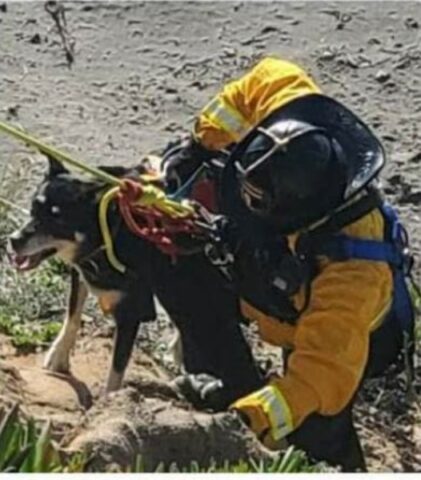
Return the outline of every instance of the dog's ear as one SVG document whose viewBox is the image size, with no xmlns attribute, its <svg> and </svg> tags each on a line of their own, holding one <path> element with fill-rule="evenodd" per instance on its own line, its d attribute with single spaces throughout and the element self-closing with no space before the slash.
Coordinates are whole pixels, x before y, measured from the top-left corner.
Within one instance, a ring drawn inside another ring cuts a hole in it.
<svg viewBox="0 0 421 480">
<path fill-rule="evenodd" d="M 49 166 L 48 176 L 53 177 L 60 174 L 68 172 L 68 171 L 61 162 L 52 157 L 48 155 L 47 155 Z"/>
</svg>

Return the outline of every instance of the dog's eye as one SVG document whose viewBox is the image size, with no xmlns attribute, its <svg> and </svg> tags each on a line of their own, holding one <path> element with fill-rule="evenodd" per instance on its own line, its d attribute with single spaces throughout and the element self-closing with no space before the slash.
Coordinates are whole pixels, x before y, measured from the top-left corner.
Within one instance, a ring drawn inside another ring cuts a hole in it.
<svg viewBox="0 0 421 480">
<path fill-rule="evenodd" d="M 60 207 L 59 207 L 55 205 L 50 208 L 50 213 L 54 216 L 59 216 L 61 212 Z"/>
</svg>

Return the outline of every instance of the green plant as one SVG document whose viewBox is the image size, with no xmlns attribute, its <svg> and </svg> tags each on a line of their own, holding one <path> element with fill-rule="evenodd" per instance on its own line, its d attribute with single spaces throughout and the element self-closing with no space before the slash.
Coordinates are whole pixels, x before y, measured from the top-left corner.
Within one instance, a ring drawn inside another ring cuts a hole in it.
<svg viewBox="0 0 421 480">
<path fill-rule="evenodd" d="M 18 274 L 7 261 L 0 259 L 0 332 L 10 336 L 13 344 L 20 352 L 28 352 L 47 347 L 57 334 L 60 328 L 60 322 L 56 321 L 63 316 L 66 284 L 64 280 L 65 268 L 62 263 L 53 259 L 41 266 L 36 271 L 25 274 Z M 10 232 L 7 221 L 0 210 L 0 236 L 6 238 Z M 1 238 L 0 239 L 0 258 L 1 256 Z M 7 222 L 2 224 L 2 220 Z"/>
<path fill-rule="evenodd" d="M 85 460 L 83 455 L 77 454 L 65 460 L 51 436 L 51 426 L 50 422 L 46 422 L 43 426 L 39 427 L 33 419 L 23 420 L 19 417 L 19 407 L 16 403 L 4 416 L 0 424 L 0 472 L 17 472 L 22 473 L 45 472 L 70 472 L 83 471 Z"/>
<path fill-rule="evenodd" d="M 315 464 L 310 462 L 303 451 L 297 450 L 292 446 L 272 460 L 262 460 L 258 462 L 251 459 L 247 460 L 242 460 L 234 464 L 226 461 L 221 464 L 211 460 L 210 466 L 204 467 L 200 466 L 198 462 L 192 461 L 188 467 L 179 468 L 176 463 L 168 465 L 160 464 L 155 471 L 157 473 L 306 473 L 323 472 L 328 471 L 328 467 L 322 463 Z M 144 463 L 139 455 L 134 464 L 128 471 L 132 473 L 141 473 L 145 472 Z"/>
<path fill-rule="evenodd" d="M 55 272 L 54 264 L 45 266 L 38 272 L 25 276 L 16 274 L 10 266 L 2 264 L 0 268 L 0 291 L 13 291 L 15 295 L 1 295 L 0 302 L 0 332 L 11 336 L 13 345 L 22 351 L 29 352 L 38 347 L 46 347 L 56 335 L 60 328 L 60 323 L 56 321 L 51 321 L 51 317 L 64 311 L 62 303 L 64 299 L 64 293 L 63 281 Z M 52 307 L 56 302 L 59 297 L 59 305 Z"/>
<path fill-rule="evenodd" d="M 22 352 L 22 351 L 27 353 L 34 350 L 38 347 L 45 347 L 55 338 L 60 330 L 61 326 L 60 322 L 38 323 L 28 323 L 22 324 L 16 323 L 9 317 L 4 316 L 0 314 L 0 333 L 4 333 L 12 338 L 12 344 Z"/>
</svg>

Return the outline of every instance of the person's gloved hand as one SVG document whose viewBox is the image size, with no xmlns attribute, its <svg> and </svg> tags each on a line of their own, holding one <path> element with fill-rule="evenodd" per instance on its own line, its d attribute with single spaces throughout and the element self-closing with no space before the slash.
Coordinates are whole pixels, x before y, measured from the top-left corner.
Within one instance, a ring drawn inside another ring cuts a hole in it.
<svg viewBox="0 0 421 480">
<path fill-rule="evenodd" d="M 266 447 L 275 450 L 285 448 L 286 444 L 285 436 L 289 434 L 293 429 L 291 413 L 288 405 L 279 390 L 275 385 L 268 385 L 246 396 L 241 398 L 233 403 L 230 408 L 238 413 L 240 417 Z"/>
<path fill-rule="evenodd" d="M 195 408 L 208 410 L 219 411 L 225 410 L 229 403 L 228 397 L 222 381 L 206 373 L 201 374 L 190 374 L 182 375 L 176 378 L 173 383 L 175 387 Z"/>
<path fill-rule="evenodd" d="M 191 134 L 187 134 L 171 142 L 167 145 L 162 153 L 162 157 L 161 170 L 164 178 L 170 191 L 176 190 L 198 169 L 200 165 L 213 157 L 216 153 L 208 150 L 197 141 Z"/>
</svg>

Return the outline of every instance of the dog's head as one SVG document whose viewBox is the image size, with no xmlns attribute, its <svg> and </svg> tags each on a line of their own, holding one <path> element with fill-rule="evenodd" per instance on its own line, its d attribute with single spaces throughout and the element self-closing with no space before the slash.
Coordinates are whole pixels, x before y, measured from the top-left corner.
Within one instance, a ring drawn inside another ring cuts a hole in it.
<svg viewBox="0 0 421 480">
<path fill-rule="evenodd" d="M 77 260 L 82 244 L 88 241 L 93 246 L 100 241 L 97 218 L 98 201 L 102 193 L 106 190 L 107 186 L 100 182 L 77 175 L 69 171 L 60 163 L 53 159 L 49 158 L 49 171 L 41 183 L 32 199 L 31 210 L 31 217 L 27 224 L 12 234 L 9 239 L 8 251 L 14 265 L 21 271 L 30 270 L 37 267 L 42 261 L 54 255 L 58 256 L 67 263 L 73 263 Z M 104 167 L 103 169 L 116 176 L 132 176 L 133 170 L 122 167 Z M 136 170 L 136 174 L 143 173 L 145 169 L 141 166 Z"/>
</svg>

